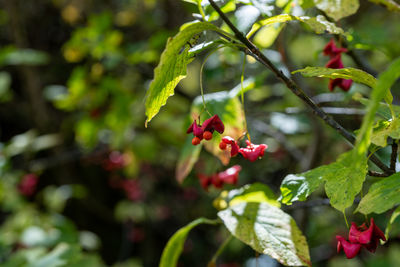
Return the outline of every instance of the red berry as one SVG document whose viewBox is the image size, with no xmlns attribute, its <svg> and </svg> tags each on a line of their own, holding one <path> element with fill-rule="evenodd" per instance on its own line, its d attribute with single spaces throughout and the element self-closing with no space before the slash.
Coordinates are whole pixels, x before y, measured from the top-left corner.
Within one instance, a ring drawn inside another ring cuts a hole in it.
<svg viewBox="0 0 400 267">
<path fill-rule="evenodd" d="M 195 136 L 192 140 L 192 145 L 196 145 L 200 144 L 201 141 L 200 138 L 196 137 Z"/>
<path fill-rule="evenodd" d="M 205 131 L 203 134 L 203 138 L 206 140 L 211 140 L 213 135 L 212 134 L 210 131 Z"/>
<path fill-rule="evenodd" d="M 225 150 L 227 146 L 227 144 L 221 141 L 219 145 L 219 147 L 221 150 Z"/>
</svg>

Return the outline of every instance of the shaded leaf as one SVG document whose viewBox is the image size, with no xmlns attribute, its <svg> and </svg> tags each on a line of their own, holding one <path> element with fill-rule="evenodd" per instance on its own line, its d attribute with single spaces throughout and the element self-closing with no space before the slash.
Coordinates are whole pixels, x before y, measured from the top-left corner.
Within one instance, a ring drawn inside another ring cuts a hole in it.
<svg viewBox="0 0 400 267">
<path fill-rule="evenodd" d="M 270 204 L 279 208 L 280 204 L 276 199 L 274 192 L 266 185 L 261 183 L 254 183 L 252 184 L 246 185 L 238 189 L 230 190 L 227 197 L 227 200 L 230 206 L 233 206 L 239 203 L 244 202 L 262 203 L 265 202 Z"/>
<path fill-rule="evenodd" d="M 391 230 L 392 226 L 392 225 L 397 218 L 400 214 L 400 206 L 398 206 L 394 211 L 392 214 L 390 219 L 385 230 L 385 234 L 387 241 L 389 238 L 389 234 Z"/>
<path fill-rule="evenodd" d="M 400 5 L 394 1 L 392 0 L 368 0 L 371 2 L 382 5 L 386 6 L 388 10 L 398 12 L 400 12 Z"/>
<path fill-rule="evenodd" d="M 301 174 L 295 175 L 290 175 L 286 176 L 281 185 L 281 199 L 282 203 L 291 205 L 293 201 L 303 201 L 314 191 L 318 188 L 321 183 L 325 182 L 325 189 L 327 194 L 330 199 L 332 206 L 341 211 L 352 205 L 354 198 L 361 190 L 367 170 L 367 158 L 358 156 L 353 149 L 341 155 L 336 162 L 326 165 L 317 168 Z"/>
<path fill-rule="evenodd" d="M 308 25 L 312 30 L 318 34 L 321 34 L 326 32 L 334 34 L 345 34 L 342 28 L 336 26 L 335 24 L 328 21 L 326 19 L 324 16 L 320 15 L 316 17 L 300 16 L 295 16 L 286 14 L 282 14 L 276 16 L 261 20 L 255 23 L 252 27 L 250 31 L 247 35 L 247 38 L 251 37 L 254 33 L 262 27 L 270 25 L 277 23 L 282 23 L 292 21 L 299 21 L 304 23 Z"/>
<path fill-rule="evenodd" d="M 186 70 L 187 64 L 191 62 L 193 58 L 190 56 L 189 52 L 190 46 L 186 43 L 191 40 L 193 36 L 206 30 L 222 31 L 211 23 L 201 22 L 196 22 L 182 27 L 179 33 L 173 37 L 168 39 L 166 47 L 161 56 L 160 61 L 154 72 L 154 78 L 150 85 L 146 98 L 146 115 L 147 117 L 146 124 L 159 112 L 160 108 L 166 104 L 168 98 L 174 94 L 174 89 L 181 79 L 186 78 Z"/>
<path fill-rule="evenodd" d="M 304 173 L 294 175 L 294 174 L 287 175 L 282 182 L 280 188 L 281 194 L 280 201 L 287 205 L 291 205 L 295 201 L 305 201 L 309 195 L 317 189 L 323 182 L 323 176 L 326 172 L 327 166 L 321 166 L 311 170 Z"/>
<path fill-rule="evenodd" d="M 181 153 L 177 163 L 175 176 L 178 182 L 182 183 L 187 176 L 189 174 L 197 160 L 201 151 L 202 145 L 203 144 L 200 144 L 196 146 L 192 145 L 192 136 L 188 135 L 185 141 L 185 143 L 181 151 Z"/>
<path fill-rule="evenodd" d="M 392 175 L 373 184 L 370 188 L 368 192 L 362 199 L 360 203 L 355 212 L 360 212 L 364 214 L 375 213 L 382 213 L 394 207 L 395 205 L 400 204 L 400 172 Z"/>
<path fill-rule="evenodd" d="M 316 7 L 324 12 L 330 17 L 337 21 L 338 20 L 356 13 L 359 7 L 359 1 L 357 0 L 314 0 Z"/>
<path fill-rule="evenodd" d="M 379 115 L 383 118 L 387 120 L 390 120 L 392 117 L 391 111 L 389 105 L 385 103 L 380 102 L 377 110 L 377 114 Z M 400 106 L 396 105 L 392 105 L 393 113 L 394 111 L 395 116 L 400 116 Z M 366 98 L 362 98 L 358 100 L 361 101 L 359 102 L 365 106 L 368 106 L 370 102 L 370 100 Z"/>
<path fill-rule="evenodd" d="M 333 79 L 340 78 L 347 79 L 351 79 L 355 82 L 364 84 L 372 88 L 376 83 L 376 79 L 371 75 L 361 70 L 353 68 L 334 69 L 322 67 L 305 67 L 307 68 L 297 70 L 292 72 L 293 74 L 297 73 L 301 73 L 305 77 L 321 77 Z"/>
<path fill-rule="evenodd" d="M 169 240 L 166 246 L 163 251 L 159 265 L 159 267 L 172 267 L 177 266 L 178 260 L 183 248 L 184 243 L 188 234 L 191 229 L 200 224 L 215 224 L 215 221 L 210 220 L 205 218 L 198 218 L 184 227 L 178 230 Z"/>
<path fill-rule="evenodd" d="M 306 240 L 297 226 L 294 220 L 287 214 L 278 208 L 267 203 L 243 203 L 243 202 L 219 212 L 218 215 L 232 235 L 248 245 L 258 252 L 269 255 L 284 265 L 297 266 L 311 265 L 308 247 Z"/>
</svg>

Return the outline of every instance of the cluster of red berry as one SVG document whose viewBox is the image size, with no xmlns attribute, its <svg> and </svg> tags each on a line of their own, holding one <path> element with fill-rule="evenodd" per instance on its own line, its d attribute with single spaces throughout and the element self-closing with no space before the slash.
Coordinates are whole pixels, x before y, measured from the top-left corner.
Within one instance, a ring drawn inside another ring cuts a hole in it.
<svg viewBox="0 0 400 267">
<path fill-rule="evenodd" d="M 236 184 L 238 180 L 239 173 L 241 170 L 241 166 L 239 165 L 234 165 L 226 170 L 209 176 L 202 174 L 198 174 L 198 177 L 201 185 L 206 191 L 210 185 L 212 185 L 216 188 L 222 188 L 224 184 Z"/>
<path fill-rule="evenodd" d="M 211 140 L 213 136 L 213 132 L 216 131 L 220 133 L 221 135 L 224 131 L 224 125 L 218 115 L 215 115 L 210 118 L 204 121 L 202 125 L 198 124 L 196 120 L 192 123 L 192 125 L 188 128 L 187 133 L 193 133 L 194 136 L 192 140 L 192 145 L 196 145 L 200 144 L 201 140 L 205 139 L 206 141 Z"/>
<path fill-rule="evenodd" d="M 347 52 L 347 49 L 343 48 L 339 48 L 337 47 L 332 39 L 324 48 L 323 50 L 323 54 L 330 57 L 330 59 L 326 65 L 327 68 L 339 69 L 344 68 L 344 66 L 341 59 L 341 54 Z M 335 79 L 331 79 L 329 82 L 329 91 L 333 91 L 336 86 L 340 87 L 343 91 L 348 91 L 350 88 L 352 84 L 352 80 L 350 79 L 346 79 L 339 78 Z"/>
<path fill-rule="evenodd" d="M 243 155 L 244 158 L 252 162 L 264 156 L 264 152 L 268 145 L 264 144 L 256 145 L 247 140 L 246 141 L 247 146 L 240 148 L 237 140 L 229 136 L 224 136 L 218 147 L 222 150 L 226 150 L 229 149 L 231 157 L 235 157 L 239 153 Z M 217 130 L 221 135 L 224 131 L 224 125 L 218 115 L 215 115 L 204 121 L 202 125 L 195 120 L 188 129 L 186 133 L 193 133 L 192 145 L 196 145 L 200 144 L 201 140 L 212 140 L 213 132 Z M 238 164 L 224 171 L 211 175 L 198 174 L 198 177 L 203 188 L 207 190 L 211 184 L 220 189 L 225 184 L 236 184 L 238 179 L 238 174 L 241 168 Z"/>
<path fill-rule="evenodd" d="M 371 218 L 370 225 L 368 229 L 364 222 L 361 226 L 357 226 L 353 221 L 349 233 L 349 242 L 344 237 L 340 236 L 336 236 L 337 242 L 338 240 L 337 249 L 338 253 L 343 249 L 348 259 L 354 258 L 360 251 L 361 248 L 364 247 L 369 251 L 373 253 L 375 252 L 377 247 L 380 240 L 386 241 L 385 235 L 383 233 L 375 224 L 373 218 Z"/>
</svg>

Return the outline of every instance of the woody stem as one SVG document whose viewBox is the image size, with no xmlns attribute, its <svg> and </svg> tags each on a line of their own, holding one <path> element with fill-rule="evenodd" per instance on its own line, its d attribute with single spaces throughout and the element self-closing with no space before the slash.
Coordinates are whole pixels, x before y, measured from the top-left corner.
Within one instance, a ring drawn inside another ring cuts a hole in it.
<svg viewBox="0 0 400 267">
<path fill-rule="evenodd" d="M 292 79 L 288 77 L 280 70 L 252 43 L 238 30 L 216 4 L 213 0 L 209 0 L 209 2 L 214 9 L 215 9 L 222 19 L 234 33 L 236 38 L 246 46 L 248 50 L 247 53 L 251 55 L 259 62 L 270 69 L 275 75 L 279 79 L 298 97 L 313 110 L 314 115 L 315 114 L 352 144 L 356 143 L 355 142 L 355 136 L 342 127 L 340 124 L 327 114 L 319 107 L 315 104 L 313 100 L 305 94 L 305 93 Z M 370 160 L 386 173 L 393 173 L 393 171 L 382 162 L 374 155 L 370 156 Z"/>
</svg>

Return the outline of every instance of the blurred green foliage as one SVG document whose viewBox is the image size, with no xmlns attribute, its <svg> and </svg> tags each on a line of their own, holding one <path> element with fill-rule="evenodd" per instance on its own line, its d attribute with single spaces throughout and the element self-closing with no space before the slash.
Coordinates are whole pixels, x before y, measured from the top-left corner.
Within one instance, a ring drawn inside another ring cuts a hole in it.
<svg viewBox="0 0 400 267">
<path fill-rule="evenodd" d="M 213 31 L 202 34 L 193 48 L 185 47 L 196 55 L 188 66 L 186 78 L 180 82 L 168 103 L 145 129 L 145 96 L 168 38 L 176 34 L 182 24 L 203 17 L 198 12 L 196 1 L 154 0 L 77 1 L 73 0 L 53 0 L 31 1 L 2 1 L 0 8 L 0 201 L 0 266 L 157 266 L 168 239 L 182 226 L 199 217 L 216 218 L 215 199 L 224 201 L 220 190 L 212 188 L 206 193 L 197 180 L 197 173 L 211 174 L 225 169 L 226 158 L 216 156 L 215 143 L 206 143 L 203 151 L 193 148 L 187 140 L 186 130 L 201 110 L 199 72 L 207 52 L 200 47 L 219 37 Z M 242 164 L 238 186 L 259 182 L 266 186 L 265 193 L 269 197 L 278 192 L 283 178 L 290 173 L 299 173 L 333 161 L 350 147 L 339 135 L 314 118 L 302 103 L 265 68 L 247 55 L 245 71 L 245 110 L 249 132 L 255 141 L 269 145 L 264 159 L 253 163 L 234 158 L 228 164 Z M 345 260 L 343 255 L 336 255 L 335 234 L 347 231 L 342 215 L 327 205 L 325 192 L 318 190 L 311 196 L 310 205 L 282 206 L 285 211 L 291 214 L 307 238 L 313 266 L 397 266 L 399 222 L 394 220 L 388 245 L 379 248 L 376 255 L 363 254 L 357 259 Z M 400 55 L 397 37 L 399 33 L 398 14 L 366 1 L 361 1 L 358 13 L 339 21 L 346 34 L 345 41 L 377 73 L 382 72 L 392 60 Z M 321 54 L 324 45 L 333 37 L 327 33 L 316 35 L 306 24 L 294 22 L 266 27 L 255 33 L 253 41 L 261 47 L 270 60 L 286 73 L 309 66 L 322 67 L 329 60 Z M 239 97 L 243 56 L 236 50 L 228 47 L 219 50 L 209 57 L 203 71 L 203 81 L 208 109 L 222 117 L 233 135 L 241 136 L 242 110 Z M 242 32 L 248 32 L 255 21 L 284 13 L 314 17 L 321 14 L 312 1 L 222 0 L 217 2 Z M 331 115 L 352 132 L 361 126 L 362 116 L 355 111 L 363 109 L 363 105 L 351 98 L 355 95 L 369 96 L 369 88 L 360 84 L 354 85 L 349 92 L 328 93 L 328 79 L 302 77 L 297 74 L 292 77 L 324 108 L 335 108 Z M 222 226 L 200 226 L 189 233 L 179 261 L 182 265 L 205 266 L 228 234 Z M 232 240 L 217 261 L 234 266 L 277 265 L 271 258 L 258 255 L 242 243 Z M 200 1 L 206 19 L 232 34 L 207 1 Z M 390 151 L 382 148 L 377 154 L 388 164 Z M 346 66 L 359 68 L 350 56 L 345 56 L 343 61 Z M 390 214 L 376 217 L 377 224 L 384 225 L 390 218 Z M 398 83 L 392 88 L 394 103 L 398 104 Z M 24 183 L 32 183 L 33 193 L 22 190 Z M 348 213 L 353 221 L 363 221 L 362 215 Z M 365 190 L 375 180 L 369 176 Z M 236 189 L 234 185 L 227 185 L 223 190 Z M 179 184 L 175 178 L 179 174 L 183 183 Z M 38 180 L 26 179 L 33 173 Z"/>
</svg>

